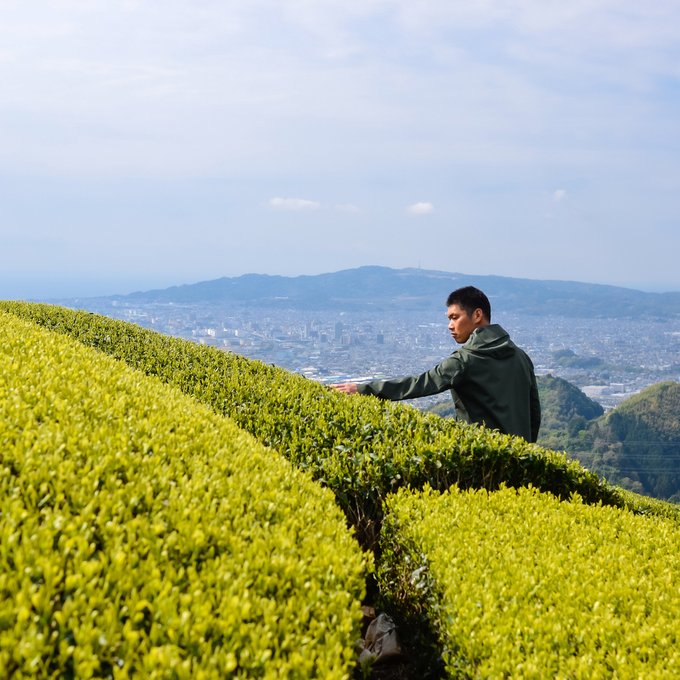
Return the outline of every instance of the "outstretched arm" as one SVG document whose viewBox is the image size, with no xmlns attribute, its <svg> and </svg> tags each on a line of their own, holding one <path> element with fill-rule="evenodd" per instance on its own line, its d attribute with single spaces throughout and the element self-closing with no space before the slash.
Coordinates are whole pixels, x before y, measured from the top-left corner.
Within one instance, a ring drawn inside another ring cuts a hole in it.
<svg viewBox="0 0 680 680">
<path fill-rule="evenodd" d="M 359 393 L 375 396 L 382 399 L 395 401 L 430 396 L 454 387 L 464 368 L 458 356 L 454 354 L 427 371 L 419 375 L 398 377 L 385 380 L 375 380 L 361 384 L 358 388 Z"/>
<path fill-rule="evenodd" d="M 440 393 L 455 386 L 457 378 L 461 375 L 464 368 L 459 357 L 455 353 L 428 371 L 417 376 L 406 376 L 383 380 L 377 380 L 361 383 L 350 382 L 331 384 L 330 387 L 338 391 L 348 394 L 356 393 L 375 396 L 382 399 L 395 401 L 433 395 Z"/>
</svg>

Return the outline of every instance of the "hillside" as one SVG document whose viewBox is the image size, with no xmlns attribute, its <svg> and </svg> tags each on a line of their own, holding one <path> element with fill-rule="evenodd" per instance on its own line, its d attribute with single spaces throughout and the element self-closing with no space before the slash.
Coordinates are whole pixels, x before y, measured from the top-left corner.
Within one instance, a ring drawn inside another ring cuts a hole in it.
<svg viewBox="0 0 680 680">
<path fill-rule="evenodd" d="M 587 440 L 592 448 L 591 460 L 579 454 L 579 458 L 615 482 L 640 492 L 664 499 L 670 499 L 680 502 L 680 384 L 673 382 L 664 382 L 650 387 L 627 400 L 588 428 Z"/>
<path fill-rule="evenodd" d="M 569 451 L 586 466 L 614 483 L 636 492 L 662 499 L 680 502 L 680 384 L 672 382 L 656 384 L 629 398 L 617 407 L 604 414 L 602 407 L 565 380 L 548 376 L 539 376 L 538 381 L 543 414 L 539 443 L 550 448 Z"/>
<path fill-rule="evenodd" d="M 680 502 L 680 384 L 667 382 L 654 385 L 633 396 L 605 415 L 602 407 L 569 382 L 558 377 L 547 375 L 537 377 L 542 409 L 542 420 L 538 443 L 548 448 L 568 451 L 586 466 L 612 482 L 632 491 L 661 499 Z M 452 403 L 444 402 L 431 407 L 426 410 L 444 417 L 454 417 L 455 411 Z"/>
<path fill-rule="evenodd" d="M 250 274 L 170 287 L 166 289 L 137 292 L 129 295 L 109 298 L 121 304 L 146 302 L 179 303 L 203 303 L 260 306 L 277 306 L 293 309 L 311 309 L 378 310 L 402 308 L 407 309 L 440 309 L 448 292 L 463 285 L 476 285 L 486 292 L 493 304 L 511 312 L 539 315 L 552 315 L 609 318 L 656 317 L 680 317 L 680 293 L 648 293 L 620 287 L 565 281 L 536 280 L 416 269 L 396 269 L 374 266 L 367 266 L 330 273 L 292 277 Z"/>
<path fill-rule="evenodd" d="M 589 422 L 603 415 L 604 411 L 601 405 L 588 397 L 579 389 L 564 379 L 550 375 L 537 376 L 540 398 L 542 409 L 542 420 L 539 435 L 539 443 L 552 448 L 569 450 L 569 443 L 570 439 L 577 436 L 579 431 L 584 429 Z"/>
</svg>

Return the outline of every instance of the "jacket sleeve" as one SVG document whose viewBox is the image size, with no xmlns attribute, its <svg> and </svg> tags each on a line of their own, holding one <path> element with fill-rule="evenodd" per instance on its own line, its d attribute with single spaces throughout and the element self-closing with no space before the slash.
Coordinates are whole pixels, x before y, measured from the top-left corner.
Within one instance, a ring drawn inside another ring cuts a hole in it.
<svg viewBox="0 0 680 680">
<path fill-rule="evenodd" d="M 541 420 L 541 408 L 536 378 L 532 368 L 530 396 L 530 410 L 531 432 L 531 442 L 535 442 L 537 441 Z"/>
<path fill-rule="evenodd" d="M 358 385 L 359 393 L 393 401 L 416 398 L 437 394 L 453 387 L 458 380 L 464 369 L 463 364 L 458 355 L 454 353 L 428 371 L 416 376 L 407 376 L 384 380 L 377 380 Z"/>
</svg>

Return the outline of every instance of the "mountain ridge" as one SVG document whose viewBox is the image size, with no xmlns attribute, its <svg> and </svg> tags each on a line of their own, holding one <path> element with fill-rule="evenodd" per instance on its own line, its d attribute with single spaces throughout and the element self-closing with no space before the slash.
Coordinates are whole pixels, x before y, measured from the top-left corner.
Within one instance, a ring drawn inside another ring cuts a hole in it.
<svg viewBox="0 0 680 680">
<path fill-rule="evenodd" d="M 658 318 L 680 317 L 680 293 L 653 293 L 604 284 L 594 284 L 571 281 L 525 279 L 492 275 L 479 275 L 412 268 L 397 269 L 373 265 L 321 274 L 290 276 L 251 273 L 235 277 L 226 277 L 165 288 L 99 298 L 125 303 L 204 303 L 311 309 L 323 308 L 368 311 L 399 308 L 424 310 L 441 307 L 450 291 L 463 285 L 475 285 L 487 293 L 493 305 L 506 311 L 529 314 L 610 318 L 628 318 L 638 316 Z"/>
</svg>

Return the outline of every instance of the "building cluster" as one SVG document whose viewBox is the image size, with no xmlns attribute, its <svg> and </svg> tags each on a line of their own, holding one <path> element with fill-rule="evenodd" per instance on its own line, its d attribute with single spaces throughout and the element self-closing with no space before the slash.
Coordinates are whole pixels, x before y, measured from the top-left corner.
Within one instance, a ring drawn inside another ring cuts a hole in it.
<svg viewBox="0 0 680 680">
<path fill-rule="evenodd" d="M 135 323 L 162 333 L 213 346 L 281 367 L 322 383 L 369 379 L 419 373 L 431 367 L 457 347 L 448 333 L 445 313 L 417 312 L 339 312 L 331 310 L 301 310 L 192 304 L 127 303 L 103 301 L 89 306 L 89 310 Z M 551 374 L 568 380 L 608 409 L 649 385 L 666 380 L 680 381 L 680 321 L 666 320 L 647 321 L 641 326 L 639 319 L 583 319 L 562 317 L 522 316 L 498 313 L 493 317 L 533 359 L 537 374 Z M 570 350 L 572 361 L 563 361 L 564 350 Z M 446 399 L 449 395 L 441 395 L 430 402 Z"/>
</svg>

